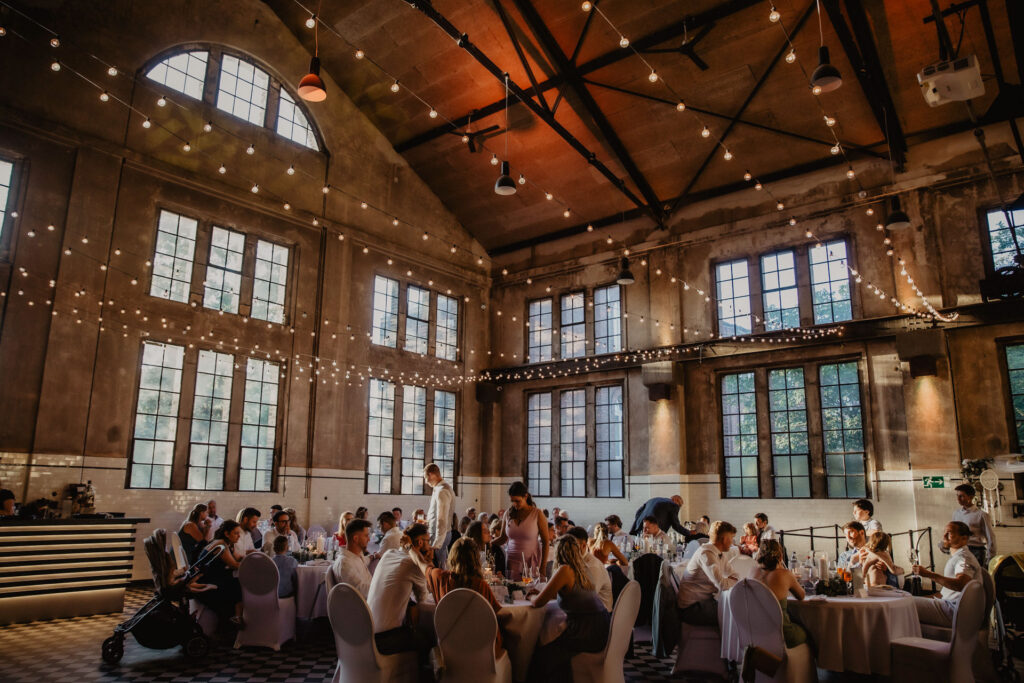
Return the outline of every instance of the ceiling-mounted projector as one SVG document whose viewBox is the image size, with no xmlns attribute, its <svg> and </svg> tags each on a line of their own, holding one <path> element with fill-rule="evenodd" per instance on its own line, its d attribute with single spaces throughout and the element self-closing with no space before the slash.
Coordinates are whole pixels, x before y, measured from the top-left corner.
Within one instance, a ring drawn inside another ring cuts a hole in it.
<svg viewBox="0 0 1024 683">
<path fill-rule="evenodd" d="M 953 101 L 966 101 L 983 95 L 985 90 L 976 56 L 971 55 L 950 60 L 939 61 L 925 67 L 917 76 L 924 98 L 932 108 Z"/>
</svg>

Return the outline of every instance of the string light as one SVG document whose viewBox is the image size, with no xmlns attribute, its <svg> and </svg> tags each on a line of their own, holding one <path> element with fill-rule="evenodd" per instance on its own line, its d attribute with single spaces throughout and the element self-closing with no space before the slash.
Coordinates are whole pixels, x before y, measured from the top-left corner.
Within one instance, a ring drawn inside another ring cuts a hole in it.
<svg viewBox="0 0 1024 683">
<path fill-rule="evenodd" d="M 400 89 L 400 86 L 398 80 L 396 80 L 391 84 L 390 89 L 391 93 L 398 93 Z"/>
<path fill-rule="evenodd" d="M 685 111 L 686 107 L 685 103 L 681 100 L 676 104 L 676 110 L 680 112 L 681 112 Z"/>
<path fill-rule="evenodd" d="M 772 5 L 770 10 L 769 17 L 769 22 L 776 23 L 780 21 L 781 15 L 774 5 Z"/>
<path fill-rule="evenodd" d="M 255 149 L 254 145 L 250 144 L 249 144 L 246 149 L 246 154 L 251 156 L 255 154 Z"/>
<path fill-rule="evenodd" d="M 103 91 L 99 96 L 100 101 L 103 102 L 108 102 L 110 98 L 109 94 L 105 91 Z"/>
<path fill-rule="evenodd" d="M 112 66 L 108 67 L 107 72 L 108 76 L 115 77 L 118 75 L 118 70 L 115 66 Z"/>
<path fill-rule="evenodd" d="M 701 131 L 701 137 L 706 138 L 710 137 L 711 133 L 707 126 L 704 126 Z"/>
<path fill-rule="evenodd" d="M 309 18 L 306 19 L 305 24 L 306 28 L 311 29 L 315 28 L 317 22 L 317 18 L 315 14 L 311 14 Z"/>
<path fill-rule="evenodd" d="M 361 49 L 357 49 L 354 54 L 354 55 L 357 60 L 362 60 L 365 56 L 365 52 Z"/>
<path fill-rule="evenodd" d="M 790 64 L 794 63 L 796 60 L 796 54 L 794 49 L 790 49 L 785 58 L 785 61 Z"/>
<path fill-rule="evenodd" d="M 208 121 L 204 123 L 203 127 L 203 131 L 207 133 L 208 133 L 212 132 L 213 128 L 213 126 L 212 122 Z"/>
<path fill-rule="evenodd" d="M 161 96 L 157 100 L 156 104 L 161 107 L 166 107 L 167 103 L 167 101 L 165 97 Z"/>
<path fill-rule="evenodd" d="M 619 44 L 620 48 L 624 48 L 622 49 L 628 48 L 630 43 L 628 39 L 624 36 L 620 36 Z"/>
<path fill-rule="evenodd" d="M 295 171 L 294 166 L 290 165 L 286 171 L 287 175 L 291 176 L 295 174 Z"/>
<path fill-rule="evenodd" d="M 151 128 L 152 123 L 151 122 L 149 118 L 148 117 L 143 120 L 142 124 L 141 124 L 143 128 L 147 129 Z"/>
<path fill-rule="evenodd" d="M 61 70 L 61 66 L 59 61 L 53 61 L 50 66 L 51 70 L 55 72 L 59 72 Z"/>
<path fill-rule="evenodd" d="M 658 81 L 658 76 L 657 74 L 653 69 L 648 76 L 648 80 L 652 83 L 654 83 Z"/>
</svg>

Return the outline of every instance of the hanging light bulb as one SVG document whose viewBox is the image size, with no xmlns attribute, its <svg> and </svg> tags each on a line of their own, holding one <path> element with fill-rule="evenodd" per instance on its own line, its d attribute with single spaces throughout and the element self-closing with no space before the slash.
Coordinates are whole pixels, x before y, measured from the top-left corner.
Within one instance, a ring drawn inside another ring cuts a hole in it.
<svg viewBox="0 0 1024 683">
<path fill-rule="evenodd" d="M 461 141 L 464 143 L 469 143 L 470 139 L 469 135 L 465 134 L 464 133 L 461 137 Z"/>
<path fill-rule="evenodd" d="M 745 171 L 743 178 L 744 180 L 749 182 L 752 178 L 752 174 L 748 171 Z"/>
<path fill-rule="evenodd" d="M 187 152 L 191 151 L 191 147 L 190 143 L 186 141 L 182 146 L 182 150 L 183 152 Z"/>
<path fill-rule="evenodd" d="M 780 211 L 784 210 L 785 206 L 783 202 L 782 201 L 778 201 L 776 206 L 779 211 Z"/>
<path fill-rule="evenodd" d="M 839 144 L 837 143 L 830 148 L 830 151 L 832 155 L 837 155 L 840 153 L 841 149 Z"/>
<path fill-rule="evenodd" d="M 519 177 L 518 181 L 520 185 L 525 185 L 526 181 L 526 180 L 525 176 L 521 173 Z"/>
<path fill-rule="evenodd" d="M 648 80 L 653 83 L 657 82 L 658 78 L 657 74 L 653 69 L 648 76 Z"/>
<path fill-rule="evenodd" d="M 676 108 L 676 110 L 680 112 L 681 112 L 685 111 L 686 107 L 685 103 L 681 100 L 677 103 Z"/>
<path fill-rule="evenodd" d="M 893 196 L 891 203 L 891 210 L 888 215 L 885 225 L 889 230 L 901 230 L 911 227 L 911 222 L 909 217 L 901 208 L 898 196 Z"/>
<path fill-rule="evenodd" d="M 322 186 L 322 193 L 325 195 L 329 193 L 330 191 L 330 186 L 326 184 Z"/>
<path fill-rule="evenodd" d="M 305 25 L 308 29 L 312 29 L 316 27 L 317 23 L 317 18 L 315 14 L 311 14 L 309 18 L 306 18 Z"/>
<path fill-rule="evenodd" d="M 250 191 L 254 194 L 257 194 L 259 191 L 259 185 L 254 183 L 252 186 Z"/>
<path fill-rule="evenodd" d="M 827 46 L 822 45 L 819 49 L 819 64 L 815 69 L 811 77 L 811 84 L 815 87 L 820 88 L 820 92 L 830 92 L 839 88 L 842 84 L 842 78 L 840 73 L 837 68 L 830 63 L 829 56 L 829 51 Z"/>
<path fill-rule="evenodd" d="M 826 115 L 825 114 L 824 119 L 824 120 L 827 126 L 830 127 L 834 127 L 836 123 L 836 119 L 833 117 Z"/>
<path fill-rule="evenodd" d="M 496 153 L 492 153 L 492 157 L 490 161 L 491 165 L 496 166 L 500 163 L 498 158 L 497 157 Z"/>
<path fill-rule="evenodd" d="M 167 101 L 165 97 L 161 96 L 157 100 L 156 104 L 161 107 L 165 107 L 167 105 Z"/>
<path fill-rule="evenodd" d="M 287 170 L 286 173 L 289 175 L 293 175 L 295 174 L 295 170 L 293 165 L 290 165 Z"/>
<path fill-rule="evenodd" d="M 297 88 L 298 95 L 304 100 L 314 102 L 320 102 L 325 100 L 327 96 L 325 84 L 320 76 L 320 59 L 315 55 L 311 60 L 310 64 L 309 71 L 300 81 Z"/>
<path fill-rule="evenodd" d="M 781 15 L 774 5 L 772 5 L 770 10 L 769 17 L 769 21 L 773 23 L 777 23 L 780 19 Z"/>
<path fill-rule="evenodd" d="M 250 144 L 246 149 L 246 153 L 249 155 L 253 155 L 255 154 L 255 150 L 254 145 Z"/>
<path fill-rule="evenodd" d="M 724 160 L 729 161 L 733 159 L 733 154 L 727 149 L 726 149 L 723 155 Z"/>
<path fill-rule="evenodd" d="M 56 48 L 60 47 L 60 41 L 58 37 L 54 36 L 54 37 L 50 39 L 50 45 L 52 48 Z"/>
<path fill-rule="evenodd" d="M 545 198 L 550 201 L 551 200 L 553 200 L 553 194 L 549 192 L 545 193 Z"/>
<path fill-rule="evenodd" d="M 55 72 L 59 72 L 61 68 L 61 64 L 57 61 L 53 61 L 50 66 L 51 70 Z"/>
<path fill-rule="evenodd" d="M 428 116 L 433 119 L 434 119 L 438 117 L 438 113 L 435 109 L 431 108 L 429 111 Z"/>
<path fill-rule="evenodd" d="M 796 61 L 796 57 L 795 50 L 791 49 L 787 54 L 785 58 L 785 61 L 790 64 L 794 63 Z"/>
<path fill-rule="evenodd" d="M 617 277 L 616 282 L 621 285 L 629 285 L 634 284 L 635 279 L 629 267 L 629 259 L 625 256 L 623 256 L 620 261 L 620 272 Z"/>
<path fill-rule="evenodd" d="M 223 165 L 224 164 L 220 165 L 218 169 L 218 173 L 222 175 L 226 174 L 227 170 L 225 166 Z"/>
<path fill-rule="evenodd" d="M 149 118 L 147 117 L 141 124 L 143 128 L 148 129 L 150 128 L 152 124 Z"/>
<path fill-rule="evenodd" d="M 855 173 L 854 168 L 853 170 L 852 167 L 847 170 L 846 175 L 848 179 L 852 179 L 855 177 Z"/>
<path fill-rule="evenodd" d="M 816 86 L 812 86 L 812 94 L 816 96 L 821 94 L 822 90 L 823 89 L 819 86 L 815 85 Z"/>
<path fill-rule="evenodd" d="M 213 131 L 213 126 L 212 122 L 208 121 L 203 125 L 203 130 L 208 133 Z"/>
<path fill-rule="evenodd" d="M 499 195 L 506 196 L 514 195 L 517 189 L 516 184 L 510 176 L 510 166 L 508 161 L 501 161 L 501 173 L 495 184 L 494 189 L 495 193 Z"/>
<path fill-rule="evenodd" d="M 110 66 L 107 70 L 107 74 L 112 77 L 117 76 L 118 74 L 118 69 L 114 66 Z"/>
<path fill-rule="evenodd" d="M 759 191 L 763 189 L 763 186 L 761 182 L 759 180 L 755 185 L 755 190 L 757 190 Z"/>
<path fill-rule="evenodd" d="M 869 206 L 866 210 L 866 215 L 871 216 L 874 214 L 874 210 L 873 208 Z"/>
<path fill-rule="evenodd" d="M 591 11 L 593 5 L 592 4 L 589 0 L 586 1 L 581 4 L 582 11 L 587 12 Z"/>
<path fill-rule="evenodd" d="M 629 40 L 624 36 L 620 36 L 620 39 L 619 44 L 621 48 L 627 48 L 629 45 Z"/>
<path fill-rule="evenodd" d="M 356 59 L 361 60 L 365 57 L 365 52 L 361 49 L 357 49 L 354 54 L 354 55 Z"/>
<path fill-rule="evenodd" d="M 390 87 L 391 92 L 394 93 L 398 93 L 400 89 L 400 86 L 398 80 L 395 80 L 391 86 Z"/>
<path fill-rule="evenodd" d="M 104 90 L 99 96 L 100 101 L 105 102 L 109 101 L 110 98 L 108 93 Z"/>
<path fill-rule="evenodd" d="M 571 210 L 567 207 L 563 212 L 563 217 L 568 218 L 569 218 L 571 214 Z"/>
<path fill-rule="evenodd" d="M 705 126 L 704 126 L 701 131 L 701 137 L 706 138 L 710 137 L 711 133 L 709 129 Z"/>
</svg>

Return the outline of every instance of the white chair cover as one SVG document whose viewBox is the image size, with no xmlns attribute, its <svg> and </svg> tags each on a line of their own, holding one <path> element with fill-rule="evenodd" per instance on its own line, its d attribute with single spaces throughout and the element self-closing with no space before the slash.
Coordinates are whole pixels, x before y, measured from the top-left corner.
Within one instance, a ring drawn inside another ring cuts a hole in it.
<svg viewBox="0 0 1024 683">
<path fill-rule="evenodd" d="M 369 683 L 375 681 L 382 683 L 417 683 L 418 679 L 416 652 L 405 652 L 392 655 L 381 655 L 376 649 L 372 617 L 367 603 L 357 590 L 347 583 L 340 583 L 333 588 L 328 596 L 328 615 L 333 631 L 338 661 L 332 683 Z"/>
<path fill-rule="evenodd" d="M 912 637 L 895 639 L 891 646 L 892 665 L 891 672 L 893 681 L 927 681 L 931 683 L 946 681 L 953 683 L 973 683 L 975 679 L 972 672 L 973 653 L 978 643 L 978 632 L 982 625 L 985 605 L 985 592 L 981 580 L 970 581 L 964 589 L 954 613 L 951 642 Z"/>
<path fill-rule="evenodd" d="M 212 637 L 216 634 L 219 624 L 219 620 L 214 610 L 207 607 L 197 600 L 189 599 L 189 611 L 191 616 L 199 625 L 205 635 Z"/>
<path fill-rule="evenodd" d="M 324 574 L 325 589 L 329 597 L 331 591 L 339 582 L 333 570 L 333 566 L 330 566 Z"/>
<path fill-rule="evenodd" d="M 686 677 L 705 677 L 707 673 L 727 681 L 728 675 L 724 661 L 720 656 L 722 648 L 721 635 L 718 629 L 708 626 L 696 626 L 682 622 L 680 626 L 680 635 L 673 675 L 682 674 Z"/>
<path fill-rule="evenodd" d="M 805 644 L 790 649 L 786 649 L 782 631 L 782 612 L 778 601 L 765 584 L 752 579 L 742 579 L 731 589 L 728 603 L 731 619 L 742 649 L 752 645 L 761 648 L 782 659 L 782 663 L 773 678 L 757 671 L 755 682 L 760 683 L 771 681 L 804 682 L 817 680 L 816 671 L 809 647 Z"/>
<path fill-rule="evenodd" d="M 684 550 L 683 559 L 685 561 L 689 560 L 696 552 L 702 544 L 701 544 L 700 540 L 691 540 L 686 546 Z"/>
<path fill-rule="evenodd" d="M 434 626 L 444 663 L 444 671 L 442 678 L 445 683 L 474 683 L 478 681 L 493 683 L 512 683 L 511 662 L 507 653 L 503 651 L 499 659 L 494 657 L 494 643 L 498 628 L 497 621 L 492 608 L 480 594 L 470 589 L 460 588 L 446 593 L 437 605 L 434 616 Z"/>
<path fill-rule="evenodd" d="M 731 559 L 731 565 L 734 570 L 740 579 L 747 578 L 750 572 L 756 564 L 753 558 L 746 555 L 740 554 Z"/>
<path fill-rule="evenodd" d="M 629 648 L 630 636 L 641 604 L 641 592 L 639 583 L 633 579 L 623 588 L 613 609 L 607 642 L 603 651 L 596 653 L 581 653 L 574 656 L 571 661 L 574 681 L 596 683 L 624 683 L 623 661 Z"/>
<path fill-rule="evenodd" d="M 242 590 L 244 628 L 239 630 L 234 646 L 238 648 L 244 645 L 266 646 L 279 651 L 281 645 L 295 637 L 296 606 L 294 597 L 278 598 L 279 571 L 273 560 L 263 553 L 252 553 L 244 558 L 238 570 L 238 577 Z"/>
</svg>

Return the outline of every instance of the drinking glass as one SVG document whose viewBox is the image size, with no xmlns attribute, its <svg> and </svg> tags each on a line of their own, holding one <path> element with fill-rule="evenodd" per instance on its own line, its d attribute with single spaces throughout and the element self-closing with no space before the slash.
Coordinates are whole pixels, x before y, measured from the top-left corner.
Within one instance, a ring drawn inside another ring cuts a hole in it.
<svg viewBox="0 0 1024 683">
<path fill-rule="evenodd" d="M 920 553 L 917 548 L 912 548 L 909 552 L 909 559 L 912 566 L 919 566 L 920 562 Z M 915 571 L 915 575 L 919 572 Z"/>
</svg>

